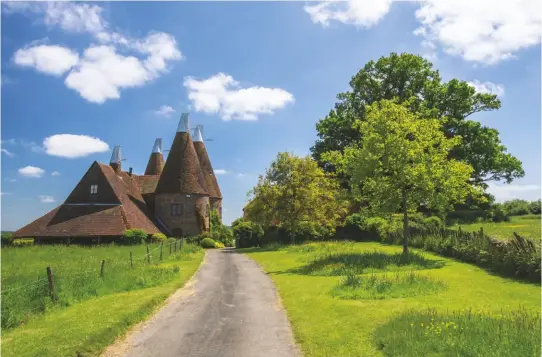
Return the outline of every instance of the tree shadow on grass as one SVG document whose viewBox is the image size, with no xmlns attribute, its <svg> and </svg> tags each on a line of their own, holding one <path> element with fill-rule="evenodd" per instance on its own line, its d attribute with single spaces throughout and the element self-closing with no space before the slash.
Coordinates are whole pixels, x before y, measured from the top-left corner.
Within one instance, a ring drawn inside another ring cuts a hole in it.
<svg viewBox="0 0 542 357">
<path fill-rule="evenodd" d="M 361 274 L 367 271 L 389 271 L 418 270 L 442 268 L 445 264 L 445 260 L 439 260 L 429 259 L 418 253 L 411 252 L 408 254 L 397 253 L 393 254 L 375 251 L 371 252 L 345 252 L 329 253 L 325 255 L 317 257 L 304 266 L 286 271 L 290 273 L 306 275 L 329 276 L 340 276 L 349 273 Z"/>
</svg>

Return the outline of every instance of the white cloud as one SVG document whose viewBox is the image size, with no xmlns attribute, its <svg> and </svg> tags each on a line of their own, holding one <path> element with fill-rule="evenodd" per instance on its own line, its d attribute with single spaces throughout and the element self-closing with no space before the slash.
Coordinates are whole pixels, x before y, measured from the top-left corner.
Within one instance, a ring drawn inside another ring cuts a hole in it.
<svg viewBox="0 0 542 357">
<path fill-rule="evenodd" d="M 192 77 L 185 77 L 184 85 L 188 90 L 188 98 L 190 99 L 195 110 L 211 114 L 218 113 L 223 120 L 230 120 L 234 119 L 243 120 L 257 120 L 259 114 L 273 114 L 275 110 L 284 108 L 288 104 L 294 102 L 294 96 L 290 93 L 283 89 L 277 88 L 254 87 L 240 88 L 240 84 L 230 76 L 223 73 L 219 73 L 211 77 L 200 81 Z"/>
<path fill-rule="evenodd" d="M 215 175 L 224 175 L 230 172 L 224 169 L 215 169 L 214 172 Z"/>
<path fill-rule="evenodd" d="M 13 59 L 16 64 L 22 67 L 31 67 L 36 69 L 37 71 L 56 76 L 60 76 L 73 67 L 78 61 L 79 56 L 76 52 L 64 47 L 53 45 L 40 45 L 32 47 L 19 49 L 15 53 Z"/>
<path fill-rule="evenodd" d="M 0 196 L 9 195 L 12 193 L 4 192 L 0 192 Z"/>
<path fill-rule="evenodd" d="M 43 144 L 45 150 L 48 155 L 56 156 L 66 158 L 78 158 L 87 156 L 92 154 L 105 152 L 109 150 L 108 144 L 97 138 L 84 135 L 62 134 L 57 134 L 44 139 Z"/>
<path fill-rule="evenodd" d="M 156 115 L 166 117 L 170 117 L 171 115 L 171 114 L 175 113 L 175 111 L 171 106 L 163 105 L 159 108 L 159 109 L 154 112 Z"/>
<path fill-rule="evenodd" d="M 41 203 L 52 203 L 56 202 L 56 201 L 53 196 L 45 195 L 39 195 L 39 199 Z"/>
<path fill-rule="evenodd" d="M 489 183 L 488 192 L 495 196 L 496 200 L 499 202 L 515 199 L 536 200 L 541 198 L 541 189 L 540 185 L 535 185 L 529 184 L 525 185 L 517 184 L 503 184 Z"/>
<path fill-rule="evenodd" d="M 337 21 L 346 24 L 354 25 L 358 27 L 362 27 L 369 28 L 377 24 L 389 11 L 391 6 L 392 0 L 350 0 L 346 1 L 330 1 L 320 2 L 316 4 L 306 4 L 303 9 L 308 13 L 315 24 L 320 24 L 327 27 L 331 21 Z"/>
<path fill-rule="evenodd" d="M 143 38 L 129 38 L 117 32 L 109 32 L 109 24 L 102 17 L 103 8 L 97 5 L 67 2 L 46 2 L 48 3 L 4 5 L 8 13 L 18 12 L 42 14 L 46 25 L 59 27 L 68 32 L 91 34 L 101 45 L 93 44 L 85 50 L 81 57 L 77 52 L 65 47 L 53 45 L 32 45 L 17 51 L 14 57 L 15 64 L 25 67 L 31 67 L 44 73 L 60 76 L 71 69 L 64 82 L 66 86 L 78 92 L 82 97 L 91 102 L 100 104 L 108 100 L 120 98 L 120 90 L 126 88 L 139 87 L 159 77 L 168 71 L 169 62 L 182 59 L 182 54 L 173 35 L 161 32 L 151 32 Z"/>
<path fill-rule="evenodd" d="M 53 171 L 51 174 L 51 176 L 59 176 L 60 174 L 61 173 L 57 171 Z"/>
<path fill-rule="evenodd" d="M 101 15 L 103 8 L 99 6 L 84 3 L 64 1 L 48 2 L 3 1 L 3 11 L 7 14 L 17 13 L 32 14 L 42 14 L 44 23 L 50 27 L 57 26 L 67 32 L 86 33 L 98 33 L 104 30 L 109 24 L 104 20 Z"/>
<path fill-rule="evenodd" d="M 120 98 L 120 89 L 140 86 L 150 80 L 149 74 L 138 59 L 136 57 L 119 55 L 113 46 L 97 46 L 86 49 L 83 58 L 65 80 L 66 86 L 77 91 L 81 96 L 91 102 L 100 104 L 109 99 L 116 99 Z"/>
<path fill-rule="evenodd" d="M 487 94 L 494 94 L 500 97 L 504 96 L 504 86 L 501 84 L 496 84 L 489 81 L 483 82 L 478 81 L 480 80 L 475 80 L 471 82 L 468 82 L 468 84 L 475 88 L 476 91 L 480 93 Z"/>
<path fill-rule="evenodd" d="M 18 171 L 21 176 L 28 177 L 38 178 L 42 177 L 45 172 L 45 170 L 41 169 L 41 168 L 33 166 L 26 166 L 26 167 L 18 169 Z"/>
<path fill-rule="evenodd" d="M 515 52 L 540 43 L 540 34 L 542 23 L 542 11 L 539 0 L 517 0 L 503 1 L 481 0 L 459 0 L 451 1 L 429 0 L 421 3 L 421 7 L 416 12 L 416 17 L 422 24 L 414 33 L 425 38 L 430 43 L 440 45 L 446 53 L 459 56 L 468 61 L 491 64 L 513 57 Z"/>
<path fill-rule="evenodd" d="M 247 175 L 243 173 L 238 173 L 237 172 L 236 177 L 241 178 L 245 177 Z"/>
<path fill-rule="evenodd" d="M 8 150 L 3 148 L 0 151 L 9 157 L 12 157 L 16 155 L 14 154 Z"/>
</svg>

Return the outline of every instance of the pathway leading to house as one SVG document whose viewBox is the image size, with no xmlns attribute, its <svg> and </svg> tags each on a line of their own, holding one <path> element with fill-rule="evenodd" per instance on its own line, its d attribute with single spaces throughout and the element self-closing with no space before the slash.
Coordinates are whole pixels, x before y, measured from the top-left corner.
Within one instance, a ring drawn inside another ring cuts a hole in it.
<svg viewBox="0 0 542 357">
<path fill-rule="evenodd" d="M 230 249 L 208 250 L 203 264 L 190 283 L 171 297 L 166 305 L 150 320 L 137 328 L 122 342 L 109 347 L 102 357 L 266 357 L 298 357 L 299 353 L 295 345 L 287 318 L 279 303 L 275 287 L 269 278 L 253 260 Z"/>
</svg>

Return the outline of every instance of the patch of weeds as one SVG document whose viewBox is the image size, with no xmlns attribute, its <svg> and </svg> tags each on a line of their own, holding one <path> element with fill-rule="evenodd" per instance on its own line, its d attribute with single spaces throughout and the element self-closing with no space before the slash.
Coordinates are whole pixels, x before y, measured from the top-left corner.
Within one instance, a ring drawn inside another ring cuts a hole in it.
<svg viewBox="0 0 542 357">
<path fill-rule="evenodd" d="M 445 284 L 425 276 L 422 276 L 411 271 L 406 273 L 383 274 L 357 275 L 352 272 L 348 273 L 343 279 L 341 283 L 332 289 L 331 295 L 343 299 L 381 299 L 406 297 L 430 294 L 435 293 L 445 288 Z"/>
<path fill-rule="evenodd" d="M 375 332 L 375 344 L 386 356 L 403 357 L 434 356 L 486 356 L 499 357 L 518 356 L 533 357 L 541 355 L 540 334 L 541 334 L 540 313 L 530 312 L 524 309 L 513 311 L 504 311 L 496 312 L 477 310 L 466 310 L 445 313 L 434 310 L 418 311 L 410 310 L 379 327 Z"/>
</svg>

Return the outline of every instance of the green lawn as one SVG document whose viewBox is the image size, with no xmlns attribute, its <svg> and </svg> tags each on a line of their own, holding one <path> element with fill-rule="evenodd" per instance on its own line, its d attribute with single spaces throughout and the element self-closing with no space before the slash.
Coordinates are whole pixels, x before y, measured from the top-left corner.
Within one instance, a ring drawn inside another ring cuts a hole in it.
<svg viewBox="0 0 542 357">
<path fill-rule="evenodd" d="M 456 225 L 451 228 L 457 228 L 460 226 L 463 231 L 479 231 L 482 226 L 485 233 L 500 239 L 508 239 L 512 238 L 514 232 L 526 238 L 532 238 L 538 240 L 541 238 L 541 215 L 527 215 L 525 216 L 511 216 L 509 222 L 504 222 L 496 223 L 486 222 L 460 225 Z"/>
<path fill-rule="evenodd" d="M 292 325 L 295 337 L 306 357 L 327 356 L 333 357 L 348 356 L 440 356 L 540 356 L 540 286 L 518 282 L 494 276 L 477 267 L 417 250 L 413 261 L 403 262 L 398 258 L 401 248 L 377 243 L 320 243 L 283 248 L 277 251 L 266 251 L 262 249 L 245 250 L 249 256 L 257 261 L 275 282 Z M 412 280 L 412 290 L 404 284 Z M 454 328 L 452 322 L 460 327 Z M 428 289 L 419 289 L 425 285 Z"/>
<path fill-rule="evenodd" d="M 60 290 L 59 302 L 53 305 L 47 296 L 37 301 L 32 297 L 21 296 L 39 307 L 44 303 L 44 311 L 22 313 L 30 316 L 15 327 L 2 330 L 2 356 L 31 357 L 96 356 L 107 346 L 124 334 L 129 327 L 149 316 L 173 292 L 182 286 L 195 272 L 203 259 L 204 253 L 200 248 L 192 249 L 187 246 L 183 254 L 169 256 L 169 248 L 164 251 L 163 263 L 147 265 L 143 259 L 146 251 L 144 245 L 134 247 L 103 247 L 93 248 L 71 247 L 43 247 L 2 249 L 2 280 L 7 282 L 7 287 L 15 292 L 25 290 L 25 284 L 16 283 L 14 276 L 19 276 L 26 283 L 30 277 L 43 275 L 45 264 L 55 267 L 59 278 L 59 289 L 64 278 L 64 292 Z M 97 266 L 81 278 L 74 278 L 73 272 L 79 268 L 89 267 L 90 263 Z M 99 275 L 99 260 L 107 257 L 104 279 L 97 280 L 94 275 Z M 3 299 L 2 308 L 4 313 L 6 301 L 11 309 L 18 309 L 21 304 Z M 134 269 L 130 268 L 129 255 L 130 250 L 134 251 Z M 159 262 L 159 249 L 152 252 L 152 261 Z M 23 257 L 32 257 L 36 259 L 19 260 Z M 132 279 L 132 274 L 140 274 L 140 279 L 136 276 Z M 9 290 L 2 284 L 2 291 Z M 7 294 L 8 299 L 17 296 Z M 71 257 L 66 253 L 74 253 Z M 22 312 L 16 311 L 18 316 Z"/>
</svg>

